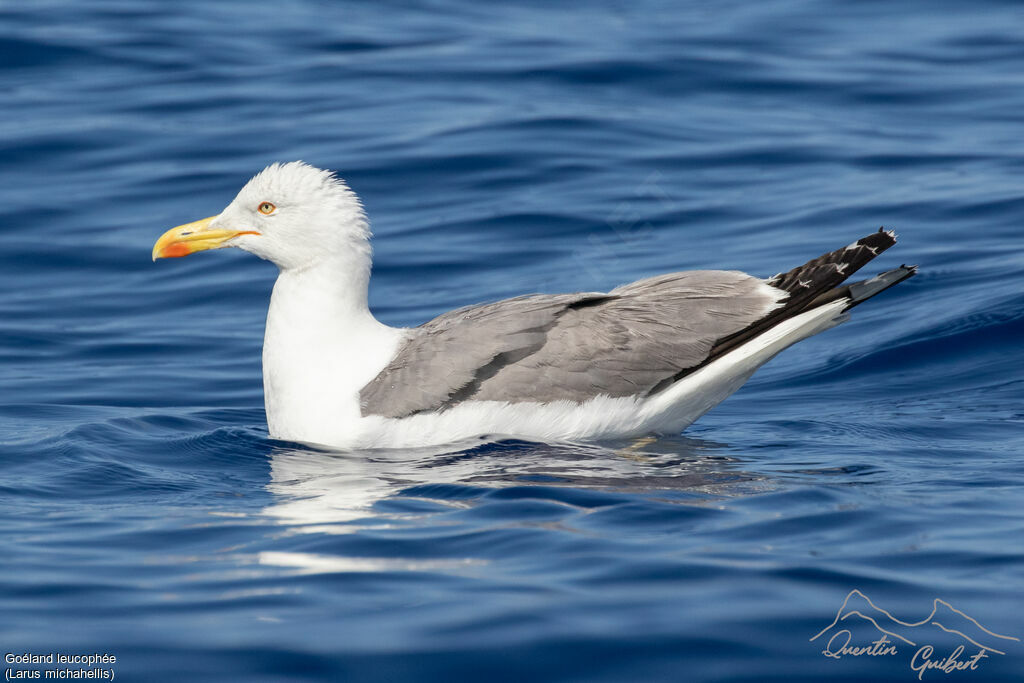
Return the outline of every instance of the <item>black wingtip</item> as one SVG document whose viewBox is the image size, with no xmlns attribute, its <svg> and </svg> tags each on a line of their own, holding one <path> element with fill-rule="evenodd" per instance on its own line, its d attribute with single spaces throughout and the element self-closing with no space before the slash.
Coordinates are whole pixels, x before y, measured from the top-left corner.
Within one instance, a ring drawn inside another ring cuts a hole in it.
<svg viewBox="0 0 1024 683">
<path fill-rule="evenodd" d="M 836 287 L 858 270 L 884 251 L 896 244 L 897 238 L 894 231 L 886 230 L 883 225 L 878 231 L 861 238 L 845 247 L 823 255 L 785 273 L 781 273 L 767 280 L 770 285 L 789 292 L 791 296 L 786 306 L 791 307 L 799 305 L 797 301 L 807 302 L 820 294 Z"/>
<path fill-rule="evenodd" d="M 912 277 L 917 273 L 917 265 L 909 266 L 905 264 L 898 268 L 881 273 L 869 279 L 849 284 L 835 290 L 836 295 L 848 297 L 850 302 L 846 309 L 847 310 Z"/>
</svg>

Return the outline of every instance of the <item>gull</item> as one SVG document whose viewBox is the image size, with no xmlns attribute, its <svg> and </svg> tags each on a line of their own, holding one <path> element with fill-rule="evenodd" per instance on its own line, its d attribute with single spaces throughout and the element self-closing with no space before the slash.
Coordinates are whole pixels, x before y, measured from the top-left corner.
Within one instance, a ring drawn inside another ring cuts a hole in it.
<svg viewBox="0 0 1024 683">
<path fill-rule="evenodd" d="M 200 251 L 233 246 L 275 263 L 279 270 L 268 309 L 262 357 L 266 419 L 271 438 L 343 449 L 427 447 L 479 439 L 515 438 L 545 442 L 587 442 L 678 433 L 737 390 L 758 368 L 788 346 L 847 320 L 847 310 L 915 274 L 916 266 L 902 266 L 861 281 L 843 284 L 848 277 L 895 242 L 895 233 L 882 229 L 798 267 L 766 279 L 731 270 L 695 270 L 658 275 L 601 292 L 548 295 L 536 294 L 459 308 L 412 328 L 393 328 L 378 321 L 367 306 L 371 258 L 369 221 L 358 197 L 334 174 L 297 161 L 269 166 L 251 179 L 220 214 L 168 230 L 154 243 L 152 259 L 184 256 Z"/>
</svg>

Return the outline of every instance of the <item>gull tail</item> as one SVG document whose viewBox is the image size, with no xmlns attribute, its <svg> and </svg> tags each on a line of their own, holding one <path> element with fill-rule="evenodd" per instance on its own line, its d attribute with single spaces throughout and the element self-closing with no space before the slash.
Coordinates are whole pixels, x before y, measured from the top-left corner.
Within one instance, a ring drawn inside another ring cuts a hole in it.
<svg viewBox="0 0 1024 683">
<path fill-rule="evenodd" d="M 918 267 L 904 265 L 866 280 L 845 284 L 845 280 L 881 253 L 896 243 L 896 233 L 880 229 L 845 247 L 825 254 L 789 271 L 774 276 L 765 282 L 790 294 L 781 306 L 742 331 L 720 341 L 713 347 L 707 363 L 739 347 L 780 324 L 803 313 L 836 301 L 845 300 L 846 304 L 839 312 L 845 311 L 914 275 Z"/>
<path fill-rule="evenodd" d="M 850 301 L 846 309 L 851 308 L 915 275 L 917 271 L 917 265 L 902 265 L 898 268 L 883 272 L 869 279 L 856 282 L 832 290 L 829 294 L 834 293 L 831 300 L 847 297 Z"/>
<path fill-rule="evenodd" d="M 667 433 L 680 431 L 739 388 L 762 365 L 788 346 L 835 326 L 847 319 L 846 311 L 914 275 L 917 267 L 904 265 L 867 279 L 847 284 L 845 280 L 883 251 L 895 244 L 897 236 L 891 231 L 879 230 L 841 249 L 827 253 L 796 268 L 768 279 L 765 283 L 786 293 L 779 306 L 743 330 L 718 341 L 704 362 L 677 374 L 672 381 L 651 394 L 649 426 L 655 431 Z"/>
</svg>

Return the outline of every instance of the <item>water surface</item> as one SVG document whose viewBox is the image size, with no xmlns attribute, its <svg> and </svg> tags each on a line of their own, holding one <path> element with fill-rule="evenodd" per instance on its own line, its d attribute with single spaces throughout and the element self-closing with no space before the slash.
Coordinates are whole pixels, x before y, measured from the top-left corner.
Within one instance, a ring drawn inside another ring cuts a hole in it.
<svg viewBox="0 0 1024 683">
<path fill-rule="evenodd" d="M 111 652 L 119 680 L 726 680 L 731 681 L 914 680 L 909 646 L 896 655 L 826 658 L 811 637 L 829 625 L 853 588 L 903 621 L 923 620 L 939 597 L 996 633 L 1024 638 L 1019 603 L 1024 581 L 1023 440 L 1024 225 L 1024 10 L 1014 3 L 772 1 L 761 3 L 596 2 L 574 10 L 541 3 L 150 3 L 53 0 L 0 6 L 0 389 L 0 613 L 3 652 Z M 243 254 L 223 252 L 152 264 L 151 243 L 165 228 L 219 212 L 250 175 L 272 161 L 299 159 L 338 170 L 364 199 L 377 237 L 371 304 L 389 325 L 414 325 L 457 306 L 525 293 L 602 289 L 670 270 L 717 267 L 770 276 L 885 225 L 899 231 L 902 243 L 878 259 L 877 270 L 919 262 L 921 274 L 857 310 L 853 321 L 789 350 L 684 435 L 644 445 L 565 446 L 510 442 L 433 452 L 327 453 L 266 437 L 258 356 L 273 267 Z M 924 673 L 923 680 L 1016 680 L 1024 664 L 1024 644 L 1006 640 L 976 671 Z M 928 624 L 920 638 L 945 654 L 964 641 Z M 878 635 L 854 618 L 851 636 L 866 644 Z"/>
</svg>

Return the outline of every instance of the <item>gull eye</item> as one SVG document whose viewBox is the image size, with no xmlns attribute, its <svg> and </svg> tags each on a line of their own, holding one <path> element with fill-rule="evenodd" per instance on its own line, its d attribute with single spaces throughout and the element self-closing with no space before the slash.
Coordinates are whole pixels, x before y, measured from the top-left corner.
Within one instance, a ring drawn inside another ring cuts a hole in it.
<svg viewBox="0 0 1024 683">
<path fill-rule="evenodd" d="M 276 210 L 276 206 L 272 203 L 268 202 L 263 202 L 259 205 L 258 210 L 261 214 L 268 215 L 272 214 Z"/>
</svg>

